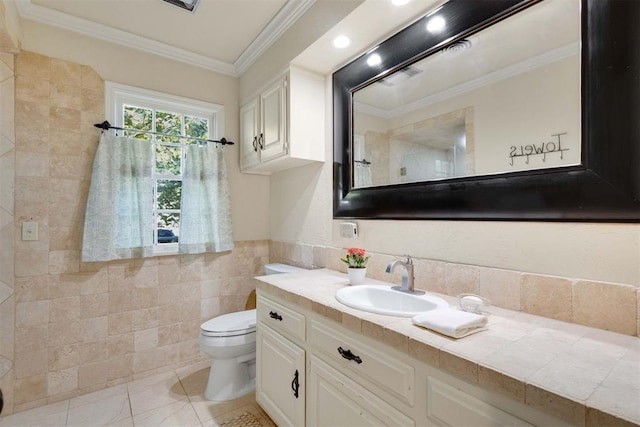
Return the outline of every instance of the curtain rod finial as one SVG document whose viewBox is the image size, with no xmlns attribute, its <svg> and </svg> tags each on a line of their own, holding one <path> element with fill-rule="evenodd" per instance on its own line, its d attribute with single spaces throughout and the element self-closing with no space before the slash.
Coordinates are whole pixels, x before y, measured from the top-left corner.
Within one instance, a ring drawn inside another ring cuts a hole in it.
<svg viewBox="0 0 640 427">
<path fill-rule="evenodd" d="M 100 128 L 104 130 L 109 130 L 107 129 L 111 128 L 111 124 L 107 121 L 106 120 L 101 123 L 95 124 L 94 125 L 95 127 Z"/>
</svg>

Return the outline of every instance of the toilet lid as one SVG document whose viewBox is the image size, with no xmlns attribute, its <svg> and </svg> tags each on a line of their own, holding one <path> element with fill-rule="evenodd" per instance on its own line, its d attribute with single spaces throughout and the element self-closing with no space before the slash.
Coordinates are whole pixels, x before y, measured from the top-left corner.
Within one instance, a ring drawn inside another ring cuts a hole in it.
<svg viewBox="0 0 640 427">
<path fill-rule="evenodd" d="M 201 325 L 201 330 L 203 334 L 210 336 L 231 336 L 240 335 L 253 332 L 256 330 L 256 309 L 248 310 L 221 315 L 209 320 Z"/>
</svg>

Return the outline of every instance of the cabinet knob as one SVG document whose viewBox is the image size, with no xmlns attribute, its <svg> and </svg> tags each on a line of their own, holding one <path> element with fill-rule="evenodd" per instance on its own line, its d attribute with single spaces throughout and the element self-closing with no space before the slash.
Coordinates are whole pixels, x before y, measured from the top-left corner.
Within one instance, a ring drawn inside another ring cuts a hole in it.
<svg viewBox="0 0 640 427">
<path fill-rule="evenodd" d="M 273 319 L 280 321 L 284 320 L 283 319 L 282 316 L 277 313 L 278 312 L 270 311 L 269 316 Z"/>
<path fill-rule="evenodd" d="M 264 150 L 264 135 L 265 134 L 261 133 L 259 138 L 258 139 L 258 143 L 260 147 L 261 150 Z"/>
<path fill-rule="evenodd" d="M 257 136 L 254 136 L 253 142 L 252 144 L 255 152 L 257 152 Z"/>
<path fill-rule="evenodd" d="M 341 347 L 338 347 L 338 351 L 341 356 L 346 359 L 355 361 L 358 365 L 362 363 L 362 359 L 358 356 L 353 354 L 349 349 L 345 350 Z"/>
</svg>

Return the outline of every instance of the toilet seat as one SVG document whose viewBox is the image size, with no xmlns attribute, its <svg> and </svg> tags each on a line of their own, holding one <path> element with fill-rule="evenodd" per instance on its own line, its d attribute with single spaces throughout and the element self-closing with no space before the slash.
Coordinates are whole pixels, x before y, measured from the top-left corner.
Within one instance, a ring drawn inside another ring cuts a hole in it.
<svg viewBox="0 0 640 427">
<path fill-rule="evenodd" d="M 245 335 L 256 331 L 256 309 L 231 313 L 219 316 L 209 320 L 201 325 L 201 334 L 205 336 L 214 337 L 225 337 Z"/>
</svg>

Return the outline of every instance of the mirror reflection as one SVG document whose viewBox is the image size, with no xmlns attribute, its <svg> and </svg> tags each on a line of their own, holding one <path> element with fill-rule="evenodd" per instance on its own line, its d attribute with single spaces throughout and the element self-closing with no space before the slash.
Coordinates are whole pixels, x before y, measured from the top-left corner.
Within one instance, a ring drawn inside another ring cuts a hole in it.
<svg viewBox="0 0 640 427">
<path fill-rule="evenodd" d="M 352 137 L 353 187 L 358 188 L 434 180 L 476 175 L 486 175 L 580 164 L 581 153 L 580 44 L 580 5 L 578 0 L 545 0 L 494 25 L 447 46 L 438 52 L 381 78 L 353 93 L 353 133 Z M 435 13 L 429 21 L 424 31 L 441 31 L 446 22 Z"/>
</svg>

